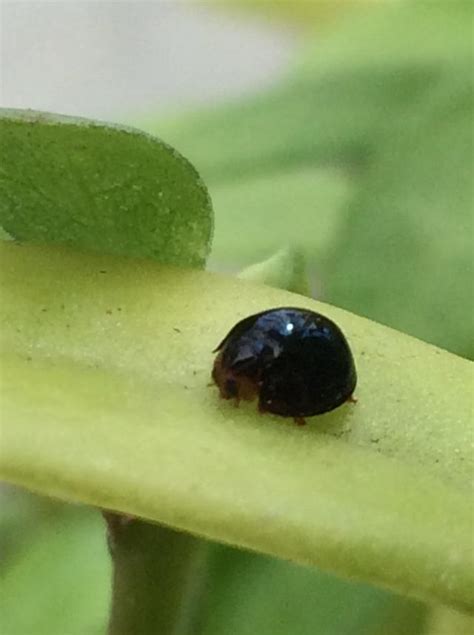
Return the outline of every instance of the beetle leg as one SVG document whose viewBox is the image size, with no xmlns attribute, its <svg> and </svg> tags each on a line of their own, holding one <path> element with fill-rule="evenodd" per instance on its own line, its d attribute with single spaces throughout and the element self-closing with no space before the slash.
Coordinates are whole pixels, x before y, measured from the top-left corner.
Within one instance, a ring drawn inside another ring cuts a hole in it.
<svg viewBox="0 0 474 635">
<path fill-rule="evenodd" d="M 304 418 L 302 417 L 294 417 L 294 421 L 298 426 L 302 426 L 306 425 L 306 422 Z"/>
</svg>

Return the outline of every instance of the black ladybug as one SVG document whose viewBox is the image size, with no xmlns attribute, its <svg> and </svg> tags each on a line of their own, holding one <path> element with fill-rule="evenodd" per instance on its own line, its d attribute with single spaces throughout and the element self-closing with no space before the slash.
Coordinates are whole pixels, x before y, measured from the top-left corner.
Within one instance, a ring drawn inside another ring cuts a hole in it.
<svg viewBox="0 0 474 635">
<path fill-rule="evenodd" d="M 218 353 L 213 366 L 212 377 L 219 388 L 221 396 L 226 399 L 252 400 L 258 396 L 258 406 L 260 411 L 294 418 L 300 424 L 304 423 L 304 418 L 333 410 L 346 401 L 356 401 L 352 396 L 357 382 L 355 365 L 350 348 L 340 328 L 327 317 L 309 310 L 287 307 L 269 310 L 247 317 L 236 324 L 214 351 Z"/>
</svg>

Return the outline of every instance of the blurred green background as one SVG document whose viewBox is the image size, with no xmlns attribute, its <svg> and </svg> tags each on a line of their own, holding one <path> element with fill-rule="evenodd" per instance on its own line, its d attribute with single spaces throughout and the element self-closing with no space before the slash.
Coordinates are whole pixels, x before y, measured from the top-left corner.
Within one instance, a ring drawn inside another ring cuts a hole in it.
<svg viewBox="0 0 474 635">
<path fill-rule="evenodd" d="M 473 154 L 472 95 L 472 4 L 448 2 L 232 2 L 206 3 L 206 10 L 251 21 L 253 10 L 274 29 L 290 28 L 295 45 L 290 67 L 268 86 L 258 87 L 226 103 L 187 108 L 186 112 L 137 114 L 131 122 L 160 136 L 193 162 L 209 187 L 215 210 L 215 234 L 209 269 L 233 272 L 267 258 L 284 246 L 298 247 L 307 258 L 313 293 L 319 298 L 371 318 L 466 357 L 473 358 L 472 316 Z M 2 582 L 0 632 L 4 635 L 94 635 L 104 632 L 108 610 L 110 569 L 101 517 L 96 511 L 54 502 L 7 487 L 2 490 L 1 525 Z M 424 605 L 361 584 L 339 580 L 331 575 L 216 545 L 209 545 L 208 601 L 202 635 L 347 635 L 442 633 Z"/>
</svg>

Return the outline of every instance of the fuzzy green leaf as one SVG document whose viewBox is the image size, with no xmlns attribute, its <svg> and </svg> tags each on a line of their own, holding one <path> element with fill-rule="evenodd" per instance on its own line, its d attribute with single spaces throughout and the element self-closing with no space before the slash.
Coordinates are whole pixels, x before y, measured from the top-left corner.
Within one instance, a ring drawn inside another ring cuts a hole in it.
<svg viewBox="0 0 474 635">
<path fill-rule="evenodd" d="M 220 541 L 246 547 L 390 587 L 405 594 L 434 600 L 466 610 L 473 607 L 472 524 L 469 483 L 472 473 L 471 401 L 472 363 L 344 311 L 287 292 L 213 274 L 167 268 L 148 262 L 6 243 L 2 245 L 1 327 L 3 356 L 1 477 L 36 491 L 141 516 Z M 358 404 L 347 404 L 331 413 L 310 420 L 303 430 L 287 420 L 257 414 L 254 403 L 237 409 L 218 398 L 216 389 L 208 386 L 213 348 L 238 318 L 277 305 L 299 305 L 326 313 L 343 327 L 354 350 L 359 375 Z"/>
<path fill-rule="evenodd" d="M 137 130 L 99 122 L 32 111 L 0 110 L 0 151 L 2 158 L 0 173 L 0 223 L 15 239 L 40 243 L 62 243 L 107 253 L 152 258 L 165 263 L 203 266 L 209 251 L 212 223 L 211 206 L 207 190 L 192 166 L 175 150 L 157 138 Z"/>
</svg>

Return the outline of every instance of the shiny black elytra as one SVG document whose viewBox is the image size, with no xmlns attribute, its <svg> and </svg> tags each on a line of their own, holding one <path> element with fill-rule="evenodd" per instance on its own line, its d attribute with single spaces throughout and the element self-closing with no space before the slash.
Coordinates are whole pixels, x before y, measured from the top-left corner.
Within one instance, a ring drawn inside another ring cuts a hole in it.
<svg viewBox="0 0 474 635">
<path fill-rule="evenodd" d="M 285 307 L 266 311 L 247 317 L 236 324 L 213 352 L 218 352 L 213 366 L 212 377 L 223 399 L 252 400 L 258 397 L 258 407 L 260 411 L 293 418 L 300 424 L 305 423 L 304 418 L 333 410 L 347 401 L 355 401 L 353 395 L 357 380 L 355 365 L 350 348 L 340 328 L 326 316 L 304 309 Z"/>
</svg>

